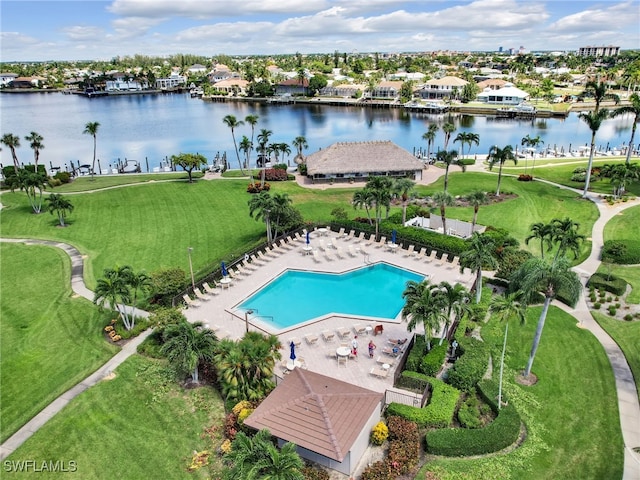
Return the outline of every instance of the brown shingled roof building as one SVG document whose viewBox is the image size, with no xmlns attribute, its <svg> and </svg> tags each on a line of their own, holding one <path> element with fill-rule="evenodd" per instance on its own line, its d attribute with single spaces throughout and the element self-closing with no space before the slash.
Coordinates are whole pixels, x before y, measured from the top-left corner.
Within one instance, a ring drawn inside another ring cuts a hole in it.
<svg viewBox="0 0 640 480">
<path fill-rule="evenodd" d="M 322 180 L 334 181 L 347 180 L 367 180 L 367 177 L 379 176 L 408 177 L 412 179 L 421 179 L 423 166 L 422 162 L 407 151 L 390 141 L 368 141 L 366 142 L 341 142 L 335 143 L 306 157 L 307 176 L 315 181 Z"/>
<path fill-rule="evenodd" d="M 280 446 L 286 442 L 296 443 L 300 456 L 350 476 L 368 446 L 370 431 L 380 419 L 383 398 L 381 393 L 368 390 L 339 380 L 306 370 L 295 368 L 245 421 L 245 425 L 259 430 L 267 428 L 278 441 Z"/>
</svg>

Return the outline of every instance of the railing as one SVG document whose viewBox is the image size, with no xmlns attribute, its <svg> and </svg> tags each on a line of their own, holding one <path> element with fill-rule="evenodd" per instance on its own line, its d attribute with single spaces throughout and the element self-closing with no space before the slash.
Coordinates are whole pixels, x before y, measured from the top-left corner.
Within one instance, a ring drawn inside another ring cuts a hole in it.
<svg viewBox="0 0 640 480">
<path fill-rule="evenodd" d="M 417 393 L 406 391 L 401 391 L 397 389 L 392 390 L 388 389 L 386 391 L 385 389 L 384 404 L 385 409 L 390 403 L 397 403 L 410 406 L 421 408 L 423 405 L 424 396 Z"/>
</svg>

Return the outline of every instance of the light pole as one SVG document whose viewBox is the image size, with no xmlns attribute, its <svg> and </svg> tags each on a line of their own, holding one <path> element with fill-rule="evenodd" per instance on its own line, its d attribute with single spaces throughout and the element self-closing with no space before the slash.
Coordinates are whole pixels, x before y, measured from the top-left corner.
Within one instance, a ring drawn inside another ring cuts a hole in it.
<svg viewBox="0 0 640 480">
<path fill-rule="evenodd" d="M 193 269 L 192 262 L 191 254 L 193 249 L 192 247 L 188 247 L 188 251 L 189 263 L 191 277 L 192 287 L 195 291 L 195 285 Z"/>
<path fill-rule="evenodd" d="M 255 312 L 251 309 L 245 311 L 245 323 L 246 333 L 250 332 L 249 331 L 248 315 L 250 315 L 254 313 Z"/>
</svg>

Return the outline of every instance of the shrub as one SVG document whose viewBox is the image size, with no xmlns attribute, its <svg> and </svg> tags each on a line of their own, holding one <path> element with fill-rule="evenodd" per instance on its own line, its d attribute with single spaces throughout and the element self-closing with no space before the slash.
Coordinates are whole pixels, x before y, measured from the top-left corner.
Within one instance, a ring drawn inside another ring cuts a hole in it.
<svg viewBox="0 0 640 480">
<path fill-rule="evenodd" d="M 274 169 L 282 170 L 286 171 L 288 167 L 286 163 L 279 163 L 281 164 L 276 164 L 271 167 Z"/>
<path fill-rule="evenodd" d="M 287 177 L 286 166 L 284 170 L 279 168 L 273 168 L 265 169 L 264 173 L 266 181 L 286 181 Z"/>
<path fill-rule="evenodd" d="M 475 164 L 475 160 L 472 158 L 465 158 L 458 160 L 458 164 L 466 166 L 473 165 Z"/>
<path fill-rule="evenodd" d="M 65 171 L 60 171 L 55 174 L 53 178 L 60 181 L 62 184 L 66 184 L 70 182 L 71 180 L 71 174 Z"/>
<path fill-rule="evenodd" d="M 586 167 L 578 167 L 573 170 L 573 173 L 586 173 Z"/>
<path fill-rule="evenodd" d="M 426 352 L 426 341 L 424 335 L 415 335 L 414 343 L 410 352 L 407 357 L 407 360 L 405 365 L 405 369 L 411 371 L 416 372 L 420 372 L 420 365 L 424 356 Z"/>
<path fill-rule="evenodd" d="M 525 250 L 510 248 L 505 248 L 498 254 L 498 268 L 496 272 L 496 277 L 503 279 L 509 279 L 512 274 L 523 264 L 533 256 L 531 253 Z"/>
<path fill-rule="evenodd" d="M 436 375 L 442 366 L 445 359 L 449 344 L 445 342 L 441 345 L 436 345 L 424 356 L 420 365 L 420 372 L 426 375 L 433 377 Z"/>
<path fill-rule="evenodd" d="M 472 391 L 485 373 L 488 365 L 488 361 L 489 353 L 484 343 L 472 338 L 460 338 L 459 343 L 459 348 L 462 355 L 455 363 L 453 367 L 449 370 L 448 381 L 451 385 L 461 390 Z"/>
<path fill-rule="evenodd" d="M 232 409 L 232 413 L 237 416 L 239 415 L 242 410 L 249 409 L 253 407 L 252 403 L 246 400 L 242 400 L 234 405 Z"/>
<path fill-rule="evenodd" d="M 134 327 L 130 330 L 126 330 L 124 326 L 117 322 L 114 326 L 116 333 L 125 339 L 132 338 L 138 336 L 142 332 L 151 326 L 151 324 L 147 318 L 136 317 Z"/>
<path fill-rule="evenodd" d="M 330 480 L 330 475 L 326 470 L 316 467 L 312 465 L 305 465 L 301 471 L 302 475 L 305 480 Z"/>
<path fill-rule="evenodd" d="M 417 465 L 419 458 L 420 441 L 418 430 L 416 424 L 399 417 L 393 416 L 388 418 L 389 430 L 389 448 L 387 458 L 371 465 L 364 470 L 361 477 L 362 480 L 392 480 L 412 470 Z"/>
<path fill-rule="evenodd" d="M 632 314 L 627 314 L 622 318 L 626 321 L 632 321 L 634 317 L 633 316 Z"/>
<path fill-rule="evenodd" d="M 640 263 L 640 241 L 634 240 L 610 240 L 605 242 L 602 252 L 602 261 L 620 264 L 636 264 Z"/>
<path fill-rule="evenodd" d="M 259 193 L 262 191 L 269 191 L 270 189 L 270 184 L 266 182 L 262 186 L 261 182 L 257 181 L 256 182 L 248 184 L 247 188 L 247 192 L 250 193 Z"/>
<path fill-rule="evenodd" d="M 585 182 L 586 180 L 586 173 L 575 173 L 577 174 L 573 174 L 570 178 L 571 181 L 578 182 Z"/>
<path fill-rule="evenodd" d="M 306 176 L 307 174 L 307 165 L 305 164 L 301 164 L 298 166 L 298 170 L 301 175 Z"/>
<path fill-rule="evenodd" d="M 387 439 L 389 435 L 389 430 L 385 423 L 381 421 L 376 424 L 372 430 L 370 436 L 370 440 L 372 444 L 378 446 L 383 444 Z"/>
<path fill-rule="evenodd" d="M 424 374 L 408 370 L 404 370 L 401 374 L 396 383 L 396 387 L 408 390 L 419 393 L 423 393 L 429 384 L 428 379 Z"/>
<path fill-rule="evenodd" d="M 523 181 L 527 182 L 529 181 L 533 181 L 533 176 L 528 174 L 520 174 L 518 177 L 518 181 Z"/>
<path fill-rule="evenodd" d="M 599 310 L 601 308 L 601 304 L 600 302 L 596 302 L 593 304 L 593 308 L 597 310 Z"/>
<path fill-rule="evenodd" d="M 154 291 L 154 302 L 164 305 L 170 305 L 171 301 L 171 298 L 181 292 L 185 287 L 187 280 L 186 272 L 182 269 L 177 267 L 173 268 L 162 269 L 151 273 L 151 278 Z"/>
<path fill-rule="evenodd" d="M 608 308 L 608 311 L 609 315 L 614 316 L 616 315 L 617 310 L 614 305 L 610 305 Z"/>
<path fill-rule="evenodd" d="M 485 427 L 477 429 L 446 429 L 431 431 L 426 434 L 426 448 L 429 453 L 450 456 L 461 456 L 480 455 L 499 451 L 514 443 L 519 437 L 521 422 L 520 417 L 514 406 L 509 404 L 498 410 L 494 399 L 497 399 L 498 385 L 493 380 L 484 380 L 478 384 L 480 394 L 497 415 L 494 421 Z"/>
<path fill-rule="evenodd" d="M 474 390 L 460 407 L 458 411 L 458 420 L 463 428 L 480 428 L 482 424 L 480 417 L 480 411 L 475 390 Z"/>
<path fill-rule="evenodd" d="M 429 427 L 442 428 L 447 427 L 451 424 L 455 410 L 460 394 L 459 390 L 435 378 L 425 377 L 431 385 L 431 398 L 429 404 L 422 408 L 394 403 L 389 404 L 387 411 L 387 415 L 396 415 L 418 424 L 423 427 Z"/>
<path fill-rule="evenodd" d="M 254 409 L 252 408 L 243 408 L 239 413 L 237 417 L 237 420 L 238 424 L 243 424 L 245 419 L 253 413 Z"/>
<path fill-rule="evenodd" d="M 600 294 L 600 298 L 604 298 L 606 294 L 603 292 L 607 291 L 619 296 L 625 293 L 627 286 L 627 282 L 622 278 L 615 276 L 597 272 L 591 276 L 587 284 L 589 286 L 593 286 L 599 289 Z"/>
</svg>

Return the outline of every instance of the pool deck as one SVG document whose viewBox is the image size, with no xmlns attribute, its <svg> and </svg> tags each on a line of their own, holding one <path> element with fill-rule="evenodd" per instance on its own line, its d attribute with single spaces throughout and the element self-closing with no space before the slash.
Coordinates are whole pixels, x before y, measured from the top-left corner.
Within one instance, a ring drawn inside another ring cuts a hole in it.
<svg viewBox="0 0 640 480">
<path fill-rule="evenodd" d="M 451 283 L 460 283 L 470 288 L 475 277 L 468 269 L 461 273 L 458 266 L 436 259 L 431 260 L 413 255 L 402 249 L 391 250 L 386 246 L 339 237 L 335 231 L 323 236 L 316 232 L 311 233 L 311 246 L 316 249 L 319 239 L 331 240 L 335 248 L 327 250 L 333 254 L 329 261 L 321 250 L 317 250 L 317 256 L 305 254 L 305 240 L 295 241 L 285 250 L 247 275 L 236 276 L 228 288 L 217 288 L 218 294 L 208 296 L 208 300 L 199 300 L 199 307 L 192 306 L 182 311 L 190 322 L 200 321 L 215 329 L 218 336 L 239 339 L 244 335 L 246 327 L 243 313 L 235 313 L 234 307 L 250 295 L 287 269 L 339 273 L 355 269 L 371 263 L 385 262 L 429 277 L 435 282 L 447 281 Z M 382 393 L 392 387 L 395 365 L 391 365 L 387 378 L 380 378 L 369 373 L 372 367 L 380 367 L 376 360 L 380 357 L 391 359 L 382 353 L 382 348 L 390 345 L 387 340 L 410 337 L 412 333 L 407 332 L 406 323 L 399 320 L 383 320 L 332 314 L 288 329 L 269 331 L 277 334 L 283 345 L 281 352 L 283 360 L 289 359 L 289 344 L 292 339 L 297 339 L 296 356 L 304 359 L 307 369 Z M 368 326 L 383 325 L 384 333 L 376 336 L 371 333 L 358 336 L 358 360 L 350 359 L 345 364 L 339 366 L 335 356 L 336 349 L 343 343 L 350 345 L 356 333 L 352 327 L 357 324 Z M 249 329 L 253 331 L 262 331 L 261 322 L 248 315 Z M 369 358 L 367 344 L 372 338 L 377 347 L 373 360 Z M 360 246 L 361 252 L 355 257 L 348 253 L 348 245 Z M 325 341 L 322 335 L 324 331 L 332 332 L 335 337 L 332 341 Z M 342 340 L 337 332 L 341 328 L 349 329 L 349 335 Z M 314 335 L 317 339 L 312 345 L 305 340 L 306 335 Z M 283 370 L 278 362 L 275 374 L 281 377 Z M 343 258 L 336 258 L 336 247 L 341 248 Z M 416 333 L 424 332 L 421 326 Z"/>
</svg>

